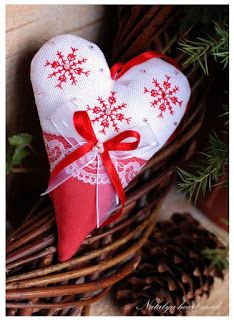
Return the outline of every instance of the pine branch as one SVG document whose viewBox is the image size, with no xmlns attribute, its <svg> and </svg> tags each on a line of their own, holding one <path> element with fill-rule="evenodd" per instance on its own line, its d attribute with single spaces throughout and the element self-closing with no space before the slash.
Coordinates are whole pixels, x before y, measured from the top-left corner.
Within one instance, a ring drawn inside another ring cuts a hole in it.
<svg viewBox="0 0 234 320">
<path fill-rule="evenodd" d="M 179 31 L 183 33 L 189 28 L 192 26 L 196 26 L 196 31 L 197 29 L 199 33 L 200 32 L 202 31 L 207 32 L 207 30 L 210 30 L 210 26 L 213 22 L 214 21 L 220 21 L 225 20 L 229 13 L 228 6 L 223 6 L 201 5 L 190 5 L 188 6 L 183 6 L 184 14 L 181 20 Z"/>
<path fill-rule="evenodd" d="M 228 145 L 224 142 L 214 133 L 213 135 L 210 135 L 209 142 L 209 146 L 206 151 L 200 153 L 200 159 L 193 165 L 191 165 L 193 173 L 183 170 L 178 168 L 178 174 L 181 180 L 178 184 L 181 191 L 187 196 L 191 202 L 192 198 L 195 204 L 200 194 L 204 197 L 207 191 L 210 191 L 214 186 L 223 185 L 227 182 L 225 181 L 219 182 L 219 179 L 223 176 L 228 165 Z"/>
<path fill-rule="evenodd" d="M 222 271 L 226 269 L 228 269 L 229 264 L 228 257 L 228 248 L 224 247 L 226 248 L 216 248 L 212 249 L 212 248 L 203 249 L 201 252 L 205 259 L 209 261 L 210 265 L 209 268 L 210 270 L 215 269 Z"/>
<path fill-rule="evenodd" d="M 215 61 L 220 63 L 223 64 L 223 68 L 226 68 L 227 64 L 228 66 L 229 58 L 229 36 L 228 27 L 226 23 L 222 28 L 218 23 L 214 22 L 215 26 L 215 31 L 218 39 L 214 44 L 212 47 L 211 52 L 212 56 L 214 57 Z"/>
<path fill-rule="evenodd" d="M 207 38 L 201 37 L 197 37 L 195 41 L 187 40 L 182 40 L 179 44 L 180 48 L 178 49 L 180 50 L 188 55 L 188 58 L 185 60 L 184 65 L 195 64 L 199 64 L 204 73 L 207 75 L 209 74 L 208 65 L 208 58 L 213 57 L 215 61 L 223 65 L 223 69 L 227 67 L 229 60 L 229 39 L 228 24 L 224 22 L 223 27 L 216 22 L 214 22 L 214 30 L 215 36 L 208 35 Z"/>
<path fill-rule="evenodd" d="M 224 117 L 228 120 L 225 121 L 225 125 L 228 126 L 229 124 L 229 106 L 225 104 L 223 106 L 224 111 L 220 116 L 220 117 Z M 225 91 L 226 92 L 224 93 L 228 95 L 229 93 Z"/>
</svg>

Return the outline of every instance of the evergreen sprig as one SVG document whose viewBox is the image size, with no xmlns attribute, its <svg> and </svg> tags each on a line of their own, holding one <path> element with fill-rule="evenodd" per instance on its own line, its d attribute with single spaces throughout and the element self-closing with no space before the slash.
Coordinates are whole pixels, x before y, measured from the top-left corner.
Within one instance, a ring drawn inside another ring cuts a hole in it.
<svg viewBox="0 0 234 320">
<path fill-rule="evenodd" d="M 184 33 L 193 26 L 192 27 L 196 26 L 196 31 L 199 33 L 205 33 L 205 34 L 210 31 L 210 27 L 214 20 L 215 21 L 222 21 L 228 17 L 229 13 L 229 9 L 227 5 L 189 5 L 187 6 L 183 6 L 184 15 L 182 16 L 179 29 L 180 33 Z"/>
<path fill-rule="evenodd" d="M 227 67 L 229 60 L 229 39 L 228 24 L 223 22 L 223 25 L 214 22 L 214 36 L 208 35 L 207 38 L 203 37 L 197 37 L 195 41 L 190 40 L 186 39 L 187 40 L 182 40 L 179 44 L 180 50 L 188 55 L 188 58 L 185 60 L 184 65 L 194 64 L 198 63 L 205 74 L 207 75 L 209 74 L 208 63 L 208 59 L 211 55 L 215 61 L 220 63 L 223 65 L 223 69 Z"/>
<path fill-rule="evenodd" d="M 223 141 L 214 133 L 209 138 L 209 146 L 205 152 L 201 152 L 199 161 L 196 161 L 195 164 L 191 165 L 192 169 L 192 173 L 178 168 L 178 172 L 181 181 L 177 183 L 181 191 L 184 192 L 190 201 L 193 200 L 195 204 L 200 194 L 204 196 L 208 190 L 210 191 L 213 186 L 221 185 L 226 183 L 226 181 L 219 182 L 219 178 L 223 176 L 228 165 L 228 145 Z"/>
<path fill-rule="evenodd" d="M 20 134 L 13 135 L 8 138 L 9 148 L 7 154 L 6 168 L 7 174 L 14 170 L 15 168 L 16 167 L 21 165 L 23 160 L 30 154 L 29 149 L 32 149 L 31 145 L 32 139 L 32 135 L 31 135 L 27 133 L 18 133 Z"/>
<path fill-rule="evenodd" d="M 224 111 L 220 116 L 220 117 L 224 117 L 228 120 L 225 121 L 225 125 L 228 126 L 229 124 L 229 109 L 228 105 L 224 104 L 223 107 Z M 229 92 L 225 91 L 225 94 L 228 95 L 228 93 Z M 229 134 L 227 133 L 229 132 L 225 131 L 226 134 Z"/>
<path fill-rule="evenodd" d="M 210 270 L 215 269 L 222 271 L 223 270 L 228 269 L 229 264 L 228 257 L 228 248 L 224 247 L 226 248 L 207 248 L 202 250 L 201 253 L 206 260 L 210 263 L 209 268 Z"/>
</svg>

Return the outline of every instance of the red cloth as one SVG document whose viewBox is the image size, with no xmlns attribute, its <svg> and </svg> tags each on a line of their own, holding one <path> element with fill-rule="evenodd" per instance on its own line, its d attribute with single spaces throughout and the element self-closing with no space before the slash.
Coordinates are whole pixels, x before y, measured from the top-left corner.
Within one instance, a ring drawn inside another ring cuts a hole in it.
<svg viewBox="0 0 234 320">
<path fill-rule="evenodd" d="M 52 196 L 56 213 L 56 218 L 58 233 L 58 247 L 59 261 L 65 261 L 71 258 L 75 253 L 84 240 L 90 232 L 96 228 L 96 186 L 80 181 L 72 177 L 71 178 L 52 191 Z M 108 204 L 112 194 L 111 189 L 109 184 L 107 184 L 102 186 L 102 194 Z"/>
<path fill-rule="evenodd" d="M 67 181 L 63 183 L 53 191 L 51 193 L 55 209 L 58 232 L 58 253 L 60 261 L 65 261 L 71 258 L 76 252 L 84 240 L 95 228 L 97 224 L 96 213 L 96 185 L 82 182 L 75 178 L 71 177 Z M 176 66 L 176 63 L 171 59 L 155 52 L 150 51 L 134 58 L 125 64 L 123 63 L 118 63 L 111 68 L 111 74 L 112 78 L 116 79 L 120 77 L 128 70 L 135 65 L 143 62 L 154 57 L 163 58 Z M 104 206 L 101 208 L 108 208 L 113 196 L 113 190 L 110 184 L 102 185 L 101 195 L 104 200 Z M 111 221 L 112 217 L 107 221 L 107 223 Z M 86 128 L 86 126 L 79 126 L 82 128 Z"/>
</svg>

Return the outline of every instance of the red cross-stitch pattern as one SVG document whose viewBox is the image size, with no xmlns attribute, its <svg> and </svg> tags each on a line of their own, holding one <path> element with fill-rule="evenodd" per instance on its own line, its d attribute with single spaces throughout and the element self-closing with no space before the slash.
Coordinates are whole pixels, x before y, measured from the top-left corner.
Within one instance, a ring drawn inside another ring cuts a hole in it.
<svg viewBox="0 0 234 320">
<path fill-rule="evenodd" d="M 93 107 L 87 106 L 87 111 L 92 113 L 92 114 L 96 116 L 92 119 L 91 119 L 93 123 L 99 123 L 102 128 L 99 132 L 103 134 L 106 134 L 106 129 L 113 128 L 115 132 L 119 132 L 119 124 L 120 122 L 124 122 L 128 124 L 130 123 L 131 117 L 127 118 L 122 111 L 122 110 L 126 108 L 127 104 L 125 103 L 118 104 L 117 101 L 116 94 L 117 93 L 112 91 L 110 96 L 106 100 L 101 98 L 102 97 L 98 97 L 98 104 Z"/>
<path fill-rule="evenodd" d="M 177 105 L 181 107 L 183 101 L 178 99 L 175 94 L 179 91 L 179 87 L 177 86 L 172 87 L 170 80 L 171 76 L 165 75 L 165 79 L 161 85 L 157 80 L 153 79 L 152 83 L 154 84 L 154 88 L 149 90 L 145 86 L 144 90 L 144 94 L 145 93 L 151 94 L 149 95 L 154 98 L 151 102 L 151 106 L 155 108 L 159 109 L 160 112 L 158 116 L 163 118 L 163 114 L 167 111 L 172 115 L 174 114 L 174 109 L 173 107 Z"/>
<path fill-rule="evenodd" d="M 77 77 L 83 74 L 83 75 L 88 76 L 90 71 L 85 71 L 82 65 L 88 60 L 86 58 L 82 58 L 78 59 L 77 57 L 77 53 L 78 49 L 71 47 L 71 49 L 70 53 L 68 53 L 66 57 L 59 51 L 56 52 L 57 60 L 55 60 L 51 62 L 47 60 L 45 64 L 45 67 L 50 66 L 53 72 L 48 75 L 48 78 L 56 78 L 57 80 L 56 87 L 63 89 L 62 88 L 63 83 L 67 83 L 67 80 L 69 80 L 73 86 L 77 84 Z"/>
</svg>

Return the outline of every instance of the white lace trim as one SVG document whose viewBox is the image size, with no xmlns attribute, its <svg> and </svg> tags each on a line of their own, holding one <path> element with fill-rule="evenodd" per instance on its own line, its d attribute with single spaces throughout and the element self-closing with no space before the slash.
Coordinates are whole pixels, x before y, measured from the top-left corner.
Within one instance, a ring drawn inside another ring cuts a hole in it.
<svg viewBox="0 0 234 320">
<path fill-rule="evenodd" d="M 77 161 L 76 161 L 65 168 L 66 173 L 71 176 L 77 179 L 86 183 L 95 184 L 109 184 L 111 183 L 109 178 L 105 171 L 101 161 L 100 162 L 99 171 L 97 175 L 97 169 L 98 163 L 97 158 L 93 159 L 92 158 L 90 154 L 88 154 Z M 84 165 L 89 162 L 91 162 L 87 165 Z"/>
<path fill-rule="evenodd" d="M 48 157 L 51 167 L 52 170 L 62 157 L 64 157 L 65 152 L 65 148 L 62 142 L 59 141 L 55 139 L 54 139 L 47 141 L 46 139 L 45 144 L 45 145 L 47 152 Z"/>
<path fill-rule="evenodd" d="M 95 159 L 92 153 L 89 153 L 84 156 L 78 160 L 74 162 L 65 168 L 66 174 L 71 176 L 79 180 L 92 185 L 97 184 L 110 184 L 111 182 L 107 173 L 100 158 L 99 165 L 99 169 L 97 174 L 98 163 L 98 159 L 96 155 Z M 119 175 L 119 177 L 123 187 L 126 187 L 130 182 L 139 172 L 145 163 L 146 161 L 142 159 L 137 158 L 121 159 L 111 158 Z M 65 156 L 65 153 L 68 148 L 64 145 L 65 141 L 61 140 L 62 141 L 57 140 L 54 136 L 50 140 L 49 135 L 45 134 L 44 136 L 45 144 L 49 159 L 52 170 L 58 162 Z"/>
<path fill-rule="evenodd" d="M 106 172 L 100 160 L 99 171 L 97 175 L 97 159 L 94 159 L 89 165 L 82 168 L 77 162 L 77 161 L 69 165 L 65 170 L 67 174 L 77 179 L 86 183 L 95 184 L 110 184 L 111 182 L 107 173 Z M 124 164 L 120 161 L 116 160 L 114 161 L 115 167 L 119 175 L 120 180 L 123 187 L 126 187 L 129 183 L 139 172 L 143 166 L 139 162 L 135 161 L 131 161 L 131 160 Z M 95 172 L 91 172 L 92 169 Z"/>
</svg>

